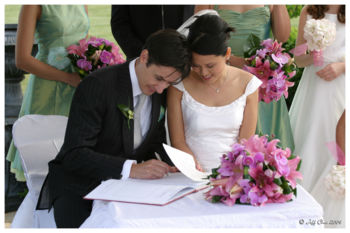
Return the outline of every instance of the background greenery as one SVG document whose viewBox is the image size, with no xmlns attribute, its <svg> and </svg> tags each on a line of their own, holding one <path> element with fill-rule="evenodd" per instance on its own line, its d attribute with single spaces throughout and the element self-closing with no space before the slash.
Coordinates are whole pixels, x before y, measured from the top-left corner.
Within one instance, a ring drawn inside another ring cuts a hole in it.
<svg viewBox="0 0 350 233">
<path fill-rule="evenodd" d="M 304 5 L 287 5 L 287 8 L 289 15 L 291 19 L 291 31 L 290 36 L 288 40 L 284 45 L 284 46 L 288 52 L 295 47 L 295 44 L 298 32 L 298 28 L 299 18 L 300 12 L 303 6 Z M 303 72 L 303 68 L 297 68 L 297 72 L 296 74 L 290 81 L 294 82 L 294 86 L 289 88 L 288 91 L 288 99 L 287 97 L 286 102 L 288 109 L 289 109 L 292 103 L 293 98 L 297 89 L 299 83 Z"/>
<path fill-rule="evenodd" d="M 109 40 L 115 42 L 111 30 L 110 25 L 111 5 L 88 5 L 88 13 L 90 21 L 90 27 L 89 34 L 97 37 L 101 37 Z M 291 20 L 291 33 L 288 41 L 284 45 L 287 51 L 294 48 L 297 35 L 298 27 L 299 16 L 303 5 L 287 5 L 288 12 L 290 16 Z M 5 23 L 17 23 L 21 5 L 5 5 Z M 295 85 L 289 89 L 289 96 L 286 100 L 288 108 L 290 107 L 296 90 L 302 74 L 303 69 L 298 69 L 296 76 L 291 80 L 295 82 Z M 21 82 L 23 93 L 27 84 L 27 79 Z"/>
</svg>

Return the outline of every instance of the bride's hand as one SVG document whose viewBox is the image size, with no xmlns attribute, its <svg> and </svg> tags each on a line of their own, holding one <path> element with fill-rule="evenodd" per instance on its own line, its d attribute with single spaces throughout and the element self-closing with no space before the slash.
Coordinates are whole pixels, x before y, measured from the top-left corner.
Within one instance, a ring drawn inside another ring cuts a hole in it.
<svg viewBox="0 0 350 233">
<path fill-rule="evenodd" d="M 315 73 L 318 75 L 318 76 L 326 81 L 331 81 L 335 79 L 340 75 L 345 72 L 345 63 L 343 62 L 339 62 L 337 63 L 333 63 L 329 64 L 319 71 Z"/>
<path fill-rule="evenodd" d="M 199 163 L 195 157 L 194 158 L 196 169 L 202 172 L 206 172 L 204 170 Z"/>
</svg>

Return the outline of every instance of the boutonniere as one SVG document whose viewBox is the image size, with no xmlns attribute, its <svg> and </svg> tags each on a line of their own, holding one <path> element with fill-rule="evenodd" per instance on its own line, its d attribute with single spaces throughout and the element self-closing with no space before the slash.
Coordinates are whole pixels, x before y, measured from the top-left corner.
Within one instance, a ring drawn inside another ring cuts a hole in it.
<svg viewBox="0 0 350 233">
<path fill-rule="evenodd" d="M 164 117 L 165 113 L 165 109 L 161 104 L 159 119 L 158 117 L 158 122 L 160 122 Z"/>
<path fill-rule="evenodd" d="M 130 120 L 133 120 L 134 118 L 134 111 L 132 111 L 128 106 L 121 104 L 119 104 L 117 105 L 119 109 L 126 118 L 128 121 L 128 127 L 130 130 Z"/>
</svg>

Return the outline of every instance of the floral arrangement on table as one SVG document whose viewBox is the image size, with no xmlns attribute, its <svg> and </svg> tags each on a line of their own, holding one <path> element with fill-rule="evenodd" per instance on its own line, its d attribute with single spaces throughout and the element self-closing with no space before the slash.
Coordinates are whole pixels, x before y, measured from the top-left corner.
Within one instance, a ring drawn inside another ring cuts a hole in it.
<svg viewBox="0 0 350 233">
<path fill-rule="evenodd" d="M 337 161 L 337 165 L 333 165 L 331 170 L 328 175 L 324 178 L 324 183 L 328 193 L 332 198 L 337 199 L 344 199 L 345 195 L 345 186 L 346 188 L 345 181 L 345 155 L 344 153 L 336 143 L 337 142 L 332 142 L 334 143 L 327 143 L 327 146 L 330 151 Z"/>
<path fill-rule="evenodd" d="M 294 82 L 287 81 L 296 74 L 296 66 L 292 57 L 286 52 L 284 52 L 284 48 L 282 47 L 282 43 L 268 39 L 262 41 L 254 35 L 250 35 L 248 39 L 248 47 L 244 54 L 247 65 L 245 65 L 243 69 L 253 74 L 263 82 L 259 89 L 259 101 L 263 101 L 269 103 L 274 100 L 277 101 L 284 95 L 288 99 L 288 88 L 294 85 Z"/>
<path fill-rule="evenodd" d="M 314 65 L 317 66 L 323 66 L 323 57 L 322 50 L 329 46 L 334 42 L 336 35 L 336 24 L 326 19 L 320 19 L 318 20 L 314 19 L 310 19 L 306 21 L 304 28 L 304 38 L 307 42 L 298 46 L 292 51 L 294 55 L 299 56 L 303 54 L 308 50 L 313 57 Z"/>
<path fill-rule="evenodd" d="M 68 47 L 67 48 L 68 55 L 67 55 L 70 60 L 72 65 L 82 78 L 86 76 L 90 73 L 98 69 L 111 65 L 124 63 L 125 60 L 119 50 L 119 47 L 113 43 L 107 40 L 102 38 L 91 37 L 88 39 L 83 39 L 78 42 L 78 44 L 74 44 Z"/>
<path fill-rule="evenodd" d="M 277 146 L 279 139 L 268 140 L 267 136 L 261 136 L 255 135 L 250 138 L 239 143 L 235 143 L 232 147 L 232 151 L 222 156 L 220 166 L 212 170 L 212 174 L 209 176 L 211 189 L 205 193 L 206 199 L 212 202 L 222 202 L 230 206 L 236 204 L 249 204 L 255 206 L 262 206 L 268 203 L 283 203 L 291 200 L 296 193 L 296 179 L 302 179 L 302 174 L 298 172 L 301 162 L 298 156 L 292 155 L 289 147 L 284 150 Z"/>
</svg>

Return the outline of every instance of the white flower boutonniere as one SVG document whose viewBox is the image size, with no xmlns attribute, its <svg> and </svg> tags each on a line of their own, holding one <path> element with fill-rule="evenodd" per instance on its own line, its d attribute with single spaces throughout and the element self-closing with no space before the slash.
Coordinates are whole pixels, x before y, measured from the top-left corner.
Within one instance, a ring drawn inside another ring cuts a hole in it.
<svg viewBox="0 0 350 233">
<path fill-rule="evenodd" d="M 128 127 L 130 130 L 130 120 L 133 120 L 134 118 L 134 111 L 132 111 L 128 106 L 121 104 L 119 104 L 117 105 L 119 109 L 126 118 L 128 121 Z"/>
</svg>

